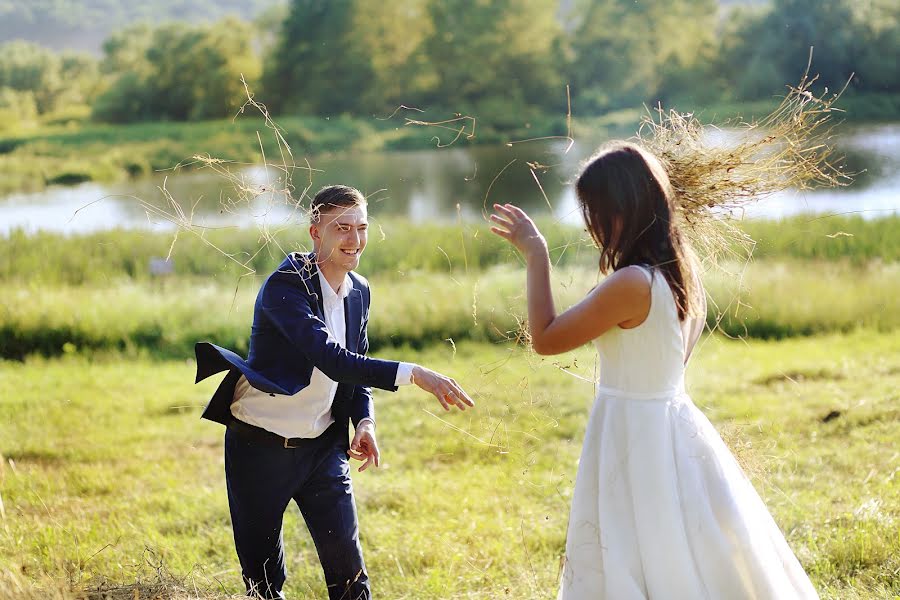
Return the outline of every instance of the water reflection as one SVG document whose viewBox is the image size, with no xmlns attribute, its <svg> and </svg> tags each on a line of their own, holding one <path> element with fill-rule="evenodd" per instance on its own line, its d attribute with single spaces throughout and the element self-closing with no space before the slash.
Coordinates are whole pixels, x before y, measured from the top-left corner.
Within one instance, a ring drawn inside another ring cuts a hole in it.
<svg viewBox="0 0 900 600">
<path fill-rule="evenodd" d="M 762 200 L 747 210 L 746 215 L 751 218 L 759 217 L 776 218 L 785 217 L 802 212 L 828 214 L 858 214 L 865 218 L 876 218 L 900 213 L 900 124 L 856 127 L 842 134 L 836 146 L 836 156 L 844 157 L 845 170 L 853 174 L 853 182 L 848 186 L 807 192 L 787 191 Z"/>
<path fill-rule="evenodd" d="M 580 218 L 570 183 L 584 158 L 596 148 L 597 143 L 580 140 L 566 153 L 566 141 L 548 140 L 506 146 L 465 148 L 461 146 L 432 150 L 315 157 L 310 159 L 313 171 L 297 170 L 293 179 L 297 198 L 307 185 L 313 192 L 325 184 L 340 183 L 356 186 L 370 197 L 370 210 L 374 216 L 404 215 L 415 222 L 438 221 L 478 221 L 493 202 L 513 202 L 536 214 L 552 214 L 559 220 L 577 223 Z M 166 173 L 139 180 L 112 184 L 87 183 L 71 187 L 54 187 L 38 193 L 14 195 L 0 201 L 0 233 L 15 227 L 75 232 L 121 227 L 171 229 L 175 226 L 147 212 L 145 202 L 171 213 L 173 209 L 160 189 L 164 188 L 187 214 L 193 213 L 193 223 L 210 227 L 278 226 L 303 221 L 302 210 L 281 196 L 267 192 L 247 202 L 229 181 L 211 171 Z M 864 216 L 875 217 L 896 212 L 900 206 L 900 124 L 855 128 L 841 134 L 838 153 L 847 156 L 847 169 L 860 172 L 851 187 L 807 193 L 790 192 L 760 201 L 746 214 L 756 217 L 775 217 L 804 212 L 861 212 Z M 240 172 L 248 183 L 263 184 L 278 176 L 277 171 L 255 167 Z"/>
</svg>

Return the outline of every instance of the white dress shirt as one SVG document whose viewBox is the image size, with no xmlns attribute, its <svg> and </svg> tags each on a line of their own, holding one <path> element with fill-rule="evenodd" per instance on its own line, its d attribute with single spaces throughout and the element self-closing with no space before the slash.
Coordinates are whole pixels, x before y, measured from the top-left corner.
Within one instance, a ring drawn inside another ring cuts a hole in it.
<svg viewBox="0 0 900 600">
<path fill-rule="evenodd" d="M 243 374 L 235 386 L 234 401 L 231 406 L 231 412 L 234 417 L 246 423 L 257 426 L 287 438 L 314 438 L 322 434 L 334 421 L 331 410 L 338 383 L 329 378 L 317 368 L 313 368 L 309 385 L 292 396 L 266 393 L 251 387 Z M 345 277 L 336 293 L 319 270 L 318 275 L 323 296 L 325 326 L 330 340 L 346 348 L 346 324 L 343 301 L 353 288 L 349 275 Z M 397 386 L 411 384 L 412 363 L 400 363 L 395 382 Z M 368 421 L 374 423 L 369 417 L 359 422 Z"/>
</svg>

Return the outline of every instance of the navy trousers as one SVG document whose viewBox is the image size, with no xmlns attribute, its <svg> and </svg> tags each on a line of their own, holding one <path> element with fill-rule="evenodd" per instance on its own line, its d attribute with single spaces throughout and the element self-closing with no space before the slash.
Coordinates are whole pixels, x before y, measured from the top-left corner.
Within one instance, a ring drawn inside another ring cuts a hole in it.
<svg viewBox="0 0 900 600">
<path fill-rule="evenodd" d="M 347 433 L 335 424 L 317 438 L 305 440 L 294 449 L 249 439 L 233 429 L 227 428 L 225 438 L 225 468 L 228 496 L 236 549 L 249 595 L 267 598 L 281 598 L 286 575 L 282 529 L 283 514 L 292 499 L 297 503 L 314 542 L 324 573 L 330 600 L 369 600 L 371 595 L 359 540 L 357 513 L 353 497 L 347 453 Z"/>
</svg>

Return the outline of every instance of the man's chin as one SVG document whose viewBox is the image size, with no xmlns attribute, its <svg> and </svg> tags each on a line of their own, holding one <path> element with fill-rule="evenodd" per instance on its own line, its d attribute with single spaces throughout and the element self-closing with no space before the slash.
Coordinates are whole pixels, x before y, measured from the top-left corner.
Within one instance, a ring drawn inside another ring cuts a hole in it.
<svg viewBox="0 0 900 600">
<path fill-rule="evenodd" d="M 357 269 L 360 261 L 358 256 L 349 259 L 345 261 L 343 265 L 346 270 L 351 271 Z"/>
<path fill-rule="evenodd" d="M 360 255 L 352 256 L 345 255 L 335 256 L 334 255 L 328 260 L 323 261 L 319 264 L 329 264 L 334 268 L 350 271 L 356 269 L 359 265 L 360 260 L 359 259 Z"/>
</svg>

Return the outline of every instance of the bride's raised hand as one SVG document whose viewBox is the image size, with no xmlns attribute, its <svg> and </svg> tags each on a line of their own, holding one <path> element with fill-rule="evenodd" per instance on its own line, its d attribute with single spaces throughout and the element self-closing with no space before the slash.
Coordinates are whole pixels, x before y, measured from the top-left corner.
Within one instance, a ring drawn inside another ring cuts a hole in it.
<svg viewBox="0 0 900 600">
<path fill-rule="evenodd" d="M 547 252 L 547 245 L 544 238 L 531 218 L 521 209 L 511 204 L 494 204 L 495 213 L 490 216 L 491 221 L 496 224 L 491 227 L 491 232 L 507 240 L 511 243 L 527 257 L 538 256 Z"/>
</svg>

